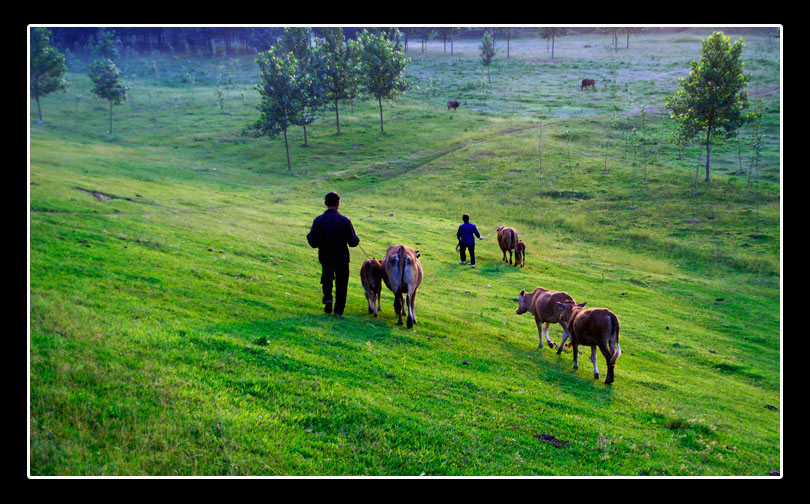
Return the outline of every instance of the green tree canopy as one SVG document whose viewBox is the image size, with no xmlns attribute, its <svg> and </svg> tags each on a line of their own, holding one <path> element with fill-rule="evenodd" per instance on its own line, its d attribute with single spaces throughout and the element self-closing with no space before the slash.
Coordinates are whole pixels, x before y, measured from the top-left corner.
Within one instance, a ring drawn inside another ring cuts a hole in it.
<svg viewBox="0 0 810 504">
<path fill-rule="evenodd" d="M 407 91 L 409 85 L 404 76 L 404 70 L 411 59 L 404 54 L 398 34 L 395 41 L 390 40 L 381 34 L 373 34 L 364 29 L 358 39 L 362 49 L 360 53 L 360 67 L 362 78 L 362 85 L 367 92 L 377 98 L 380 110 L 381 132 L 384 133 L 382 99 L 393 100 L 399 95 Z"/>
<path fill-rule="evenodd" d="M 93 55 L 101 59 L 108 59 L 113 61 L 117 60 L 120 56 L 118 48 L 120 41 L 113 32 L 102 27 L 98 30 L 96 43 L 90 42 L 90 50 Z"/>
<path fill-rule="evenodd" d="M 341 27 L 324 27 L 322 30 L 323 38 L 319 38 L 317 42 L 319 49 L 319 58 L 323 72 L 323 84 L 324 98 L 334 104 L 337 128 L 337 134 L 340 135 L 340 128 L 338 104 L 340 100 L 353 100 L 357 96 L 359 88 L 359 54 L 360 50 L 358 44 L 352 40 L 346 40 Z"/>
<path fill-rule="evenodd" d="M 706 133 L 705 142 L 707 151 L 705 180 L 709 181 L 710 169 L 710 148 L 711 140 L 714 136 L 729 137 L 736 135 L 736 130 L 749 119 L 743 112 L 749 106 L 746 90 L 750 76 L 744 75 L 744 64 L 741 57 L 744 41 L 740 39 L 732 44 L 722 32 L 715 32 L 703 41 L 700 61 L 691 60 L 690 64 L 691 70 L 687 77 L 679 79 L 680 88 L 674 95 L 666 97 L 666 107 L 672 111 L 671 118 L 675 120 L 678 126 L 676 137 L 683 141 L 690 140 L 702 132 Z"/>
<path fill-rule="evenodd" d="M 33 30 L 31 36 L 30 59 L 30 89 L 38 105 L 39 124 L 43 124 L 40 102 L 40 98 L 56 91 L 66 90 L 69 83 L 64 78 L 67 68 L 65 61 L 65 56 L 50 44 L 51 31 L 44 27 L 38 27 Z"/>
<path fill-rule="evenodd" d="M 128 88 L 121 82 L 118 69 L 111 60 L 104 58 L 91 63 L 89 76 L 95 86 L 90 91 L 99 98 L 108 100 L 110 107 L 110 134 L 112 134 L 112 111 L 113 105 L 117 105 L 126 101 Z"/>
<path fill-rule="evenodd" d="M 260 118 L 253 126 L 258 134 L 275 138 L 280 132 L 284 135 L 287 158 L 288 171 L 291 170 L 287 133 L 289 126 L 295 123 L 304 111 L 306 90 L 308 84 L 305 79 L 300 76 L 298 70 L 298 63 L 293 53 L 285 51 L 276 46 L 272 46 L 269 50 L 258 54 L 256 60 L 261 72 L 261 82 L 255 86 L 260 95 L 260 102 L 257 107 L 260 112 Z"/>
<path fill-rule="evenodd" d="M 490 77 L 489 67 L 496 53 L 494 37 L 491 30 L 486 30 L 483 35 L 481 44 L 479 47 L 480 53 L 479 57 L 482 64 L 486 67 L 488 82 L 491 82 Z"/>
</svg>

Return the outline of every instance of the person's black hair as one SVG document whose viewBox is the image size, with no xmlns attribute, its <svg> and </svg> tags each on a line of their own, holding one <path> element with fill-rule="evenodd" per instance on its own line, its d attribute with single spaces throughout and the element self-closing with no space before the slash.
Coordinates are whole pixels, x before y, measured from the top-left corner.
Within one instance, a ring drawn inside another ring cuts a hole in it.
<svg viewBox="0 0 810 504">
<path fill-rule="evenodd" d="M 326 194 L 325 199 L 325 205 L 329 207 L 331 207 L 335 206 L 339 203 L 340 199 L 340 196 L 335 192 L 333 191 Z"/>
<path fill-rule="evenodd" d="M 465 223 L 468 222 L 469 222 L 469 215 L 467 214 L 463 214 L 462 219 Z"/>
</svg>

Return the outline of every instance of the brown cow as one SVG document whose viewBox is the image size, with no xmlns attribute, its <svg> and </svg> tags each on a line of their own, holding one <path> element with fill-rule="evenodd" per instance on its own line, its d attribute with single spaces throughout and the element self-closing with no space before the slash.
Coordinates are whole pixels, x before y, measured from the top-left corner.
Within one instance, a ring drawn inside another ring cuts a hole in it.
<svg viewBox="0 0 810 504">
<path fill-rule="evenodd" d="M 554 345 L 548 334 L 549 323 L 559 323 L 562 310 L 557 304 L 567 302 L 574 303 L 573 298 L 568 294 L 564 292 L 554 291 L 548 290 L 538 286 L 532 293 L 527 293 L 524 289 L 520 292 L 518 300 L 519 305 L 516 313 L 519 315 L 529 311 L 534 315 L 539 334 L 539 348 L 543 348 L 543 335 L 545 335 L 548 346 L 553 349 Z M 558 347 L 558 355 L 562 350 L 564 341 L 567 337 L 565 326 L 563 326 L 563 337 L 562 341 Z M 545 323 L 545 328 L 541 327 Z"/>
<path fill-rule="evenodd" d="M 518 238 L 518 234 L 516 230 L 510 227 L 501 226 L 495 229 L 498 233 L 497 237 L 499 245 L 503 253 L 503 261 L 512 264 L 512 259 L 513 249 L 515 252 L 515 260 L 516 258 L 515 266 L 517 266 L 518 253 L 516 249 L 520 241 Z M 509 259 L 507 262 L 506 255 L 507 250 L 509 253 Z"/>
<path fill-rule="evenodd" d="M 525 244 L 522 240 L 518 240 L 515 250 L 515 266 L 520 265 L 520 267 L 525 267 Z"/>
<path fill-rule="evenodd" d="M 562 311 L 560 315 L 560 322 L 569 334 L 573 348 L 574 369 L 578 369 L 578 345 L 591 346 L 591 359 L 594 369 L 594 379 L 599 379 L 599 374 L 596 361 L 596 347 L 598 346 L 606 360 L 608 371 L 604 384 L 611 384 L 614 380 L 614 368 L 616 361 L 622 352 L 619 343 L 619 321 L 615 314 L 604 308 L 584 309 L 585 303 L 575 304 L 571 302 L 557 304 Z"/>
<path fill-rule="evenodd" d="M 460 102 L 451 100 L 450 100 L 447 102 L 448 112 L 451 108 L 455 110 L 456 109 L 460 106 Z"/>
<path fill-rule="evenodd" d="M 369 314 L 373 314 L 376 318 L 380 309 L 381 288 L 383 281 L 383 271 L 381 261 L 372 258 L 365 261 L 362 265 L 360 271 L 361 282 L 363 286 L 368 303 Z"/>
<path fill-rule="evenodd" d="M 423 276 L 422 266 L 418 260 L 420 253 L 405 245 L 393 245 L 387 249 L 385 257 L 382 262 L 383 274 L 383 280 L 387 287 L 393 292 L 395 297 L 394 304 L 395 311 L 399 318 L 397 324 L 402 326 L 402 316 L 405 312 L 407 306 L 407 327 L 412 328 L 413 324 L 417 323 L 414 304 L 416 291 L 421 283 Z M 402 294 L 406 295 L 404 304 L 402 298 Z"/>
<path fill-rule="evenodd" d="M 590 86 L 591 87 L 595 90 L 595 80 L 591 79 L 583 79 L 581 83 L 581 90 L 586 88 Z"/>
</svg>

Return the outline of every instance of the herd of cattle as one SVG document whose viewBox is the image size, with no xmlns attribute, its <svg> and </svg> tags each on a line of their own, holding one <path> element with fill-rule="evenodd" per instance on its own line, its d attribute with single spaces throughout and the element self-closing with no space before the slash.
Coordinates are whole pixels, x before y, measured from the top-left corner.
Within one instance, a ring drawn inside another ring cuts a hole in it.
<svg viewBox="0 0 810 504">
<path fill-rule="evenodd" d="M 614 382 L 614 366 L 621 353 L 619 342 L 619 320 L 611 311 L 601 308 L 585 309 L 585 302 L 577 304 L 569 294 L 537 287 L 533 292 L 521 291 L 518 298 L 517 315 L 530 312 L 534 315 L 539 334 L 539 347 L 542 348 L 544 334 L 549 348 L 555 347 L 548 334 L 549 324 L 559 323 L 563 329 L 563 339 L 557 347 L 557 354 L 561 353 L 567 340 L 572 348 L 574 369 L 578 369 L 579 346 L 590 346 L 595 380 L 599 378 L 596 356 L 597 346 L 605 358 L 608 369 L 605 384 Z M 367 300 L 369 313 L 377 317 L 380 310 L 381 289 L 383 282 L 394 294 L 394 307 L 398 320 L 397 325 L 403 325 L 402 317 L 406 315 L 408 329 L 417 323 L 414 304 L 416 292 L 423 278 L 423 270 L 419 260 L 420 252 L 402 244 L 389 247 L 382 262 L 372 257 L 361 265 L 360 276 Z M 525 243 L 519 239 L 517 231 L 510 227 L 501 226 L 496 228 L 499 246 L 503 252 L 503 261 L 513 265 L 512 257 L 514 252 L 514 267 L 525 265 Z"/>
</svg>

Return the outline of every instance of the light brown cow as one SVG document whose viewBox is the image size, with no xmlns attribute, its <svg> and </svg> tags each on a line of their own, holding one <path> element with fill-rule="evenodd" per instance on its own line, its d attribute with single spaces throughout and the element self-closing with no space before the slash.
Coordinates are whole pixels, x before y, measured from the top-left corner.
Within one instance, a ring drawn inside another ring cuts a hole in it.
<svg viewBox="0 0 810 504">
<path fill-rule="evenodd" d="M 373 314 L 376 318 L 380 309 L 381 288 L 383 281 L 383 271 L 381 261 L 372 258 L 365 261 L 362 265 L 360 271 L 361 282 L 363 286 L 368 303 L 369 314 Z"/>
<path fill-rule="evenodd" d="M 510 227 L 501 226 L 497 228 L 496 227 L 498 243 L 503 253 L 503 261 L 512 264 L 512 259 L 513 251 L 515 251 L 516 261 L 517 259 L 517 246 L 520 241 L 518 238 L 518 234 L 516 230 Z M 509 253 L 509 260 L 507 261 L 506 256 L 507 250 Z M 517 266 L 517 262 L 515 262 L 515 266 Z"/>
<path fill-rule="evenodd" d="M 622 352 L 619 343 L 619 321 L 615 314 L 604 308 L 584 309 L 585 303 L 576 304 L 570 302 L 566 303 L 556 303 L 562 311 L 560 315 L 560 323 L 568 330 L 573 348 L 574 369 L 578 369 L 578 345 L 591 346 L 591 359 L 594 370 L 594 379 L 599 379 L 599 374 L 596 361 L 596 347 L 598 346 L 606 360 L 608 370 L 605 384 L 611 384 L 614 380 L 614 369 L 616 361 Z"/>
<path fill-rule="evenodd" d="M 549 323 L 559 323 L 562 310 L 557 304 L 567 302 L 574 303 L 573 298 L 565 292 L 553 291 L 545 289 L 541 287 L 537 287 L 532 293 L 528 293 L 524 290 L 521 291 L 518 300 L 519 305 L 516 313 L 519 315 L 529 311 L 534 315 L 539 334 L 539 348 L 543 348 L 543 337 L 544 333 L 549 348 L 554 348 L 554 344 L 551 340 L 548 334 Z M 563 326 L 563 337 L 562 341 L 558 347 L 558 355 L 562 350 L 564 341 L 567 337 L 565 326 Z"/>
<path fill-rule="evenodd" d="M 402 325 L 402 316 L 407 309 L 407 327 L 412 328 L 413 324 L 417 323 L 414 304 L 416 291 L 421 283 L 423 276 L 422 266 L 418 260 L 420 256 L 419 251 L 403 245 L 393 245 L 387 249 L 385 257 L 382 262 L 383 280 L 387 287 L 393 292 L 395 297 L 394 304 L 395 311 L 399 318 L 397 324 Z M 404 304 L 402 297 L 403 293 L 406 297 Z"/>
</svg>

